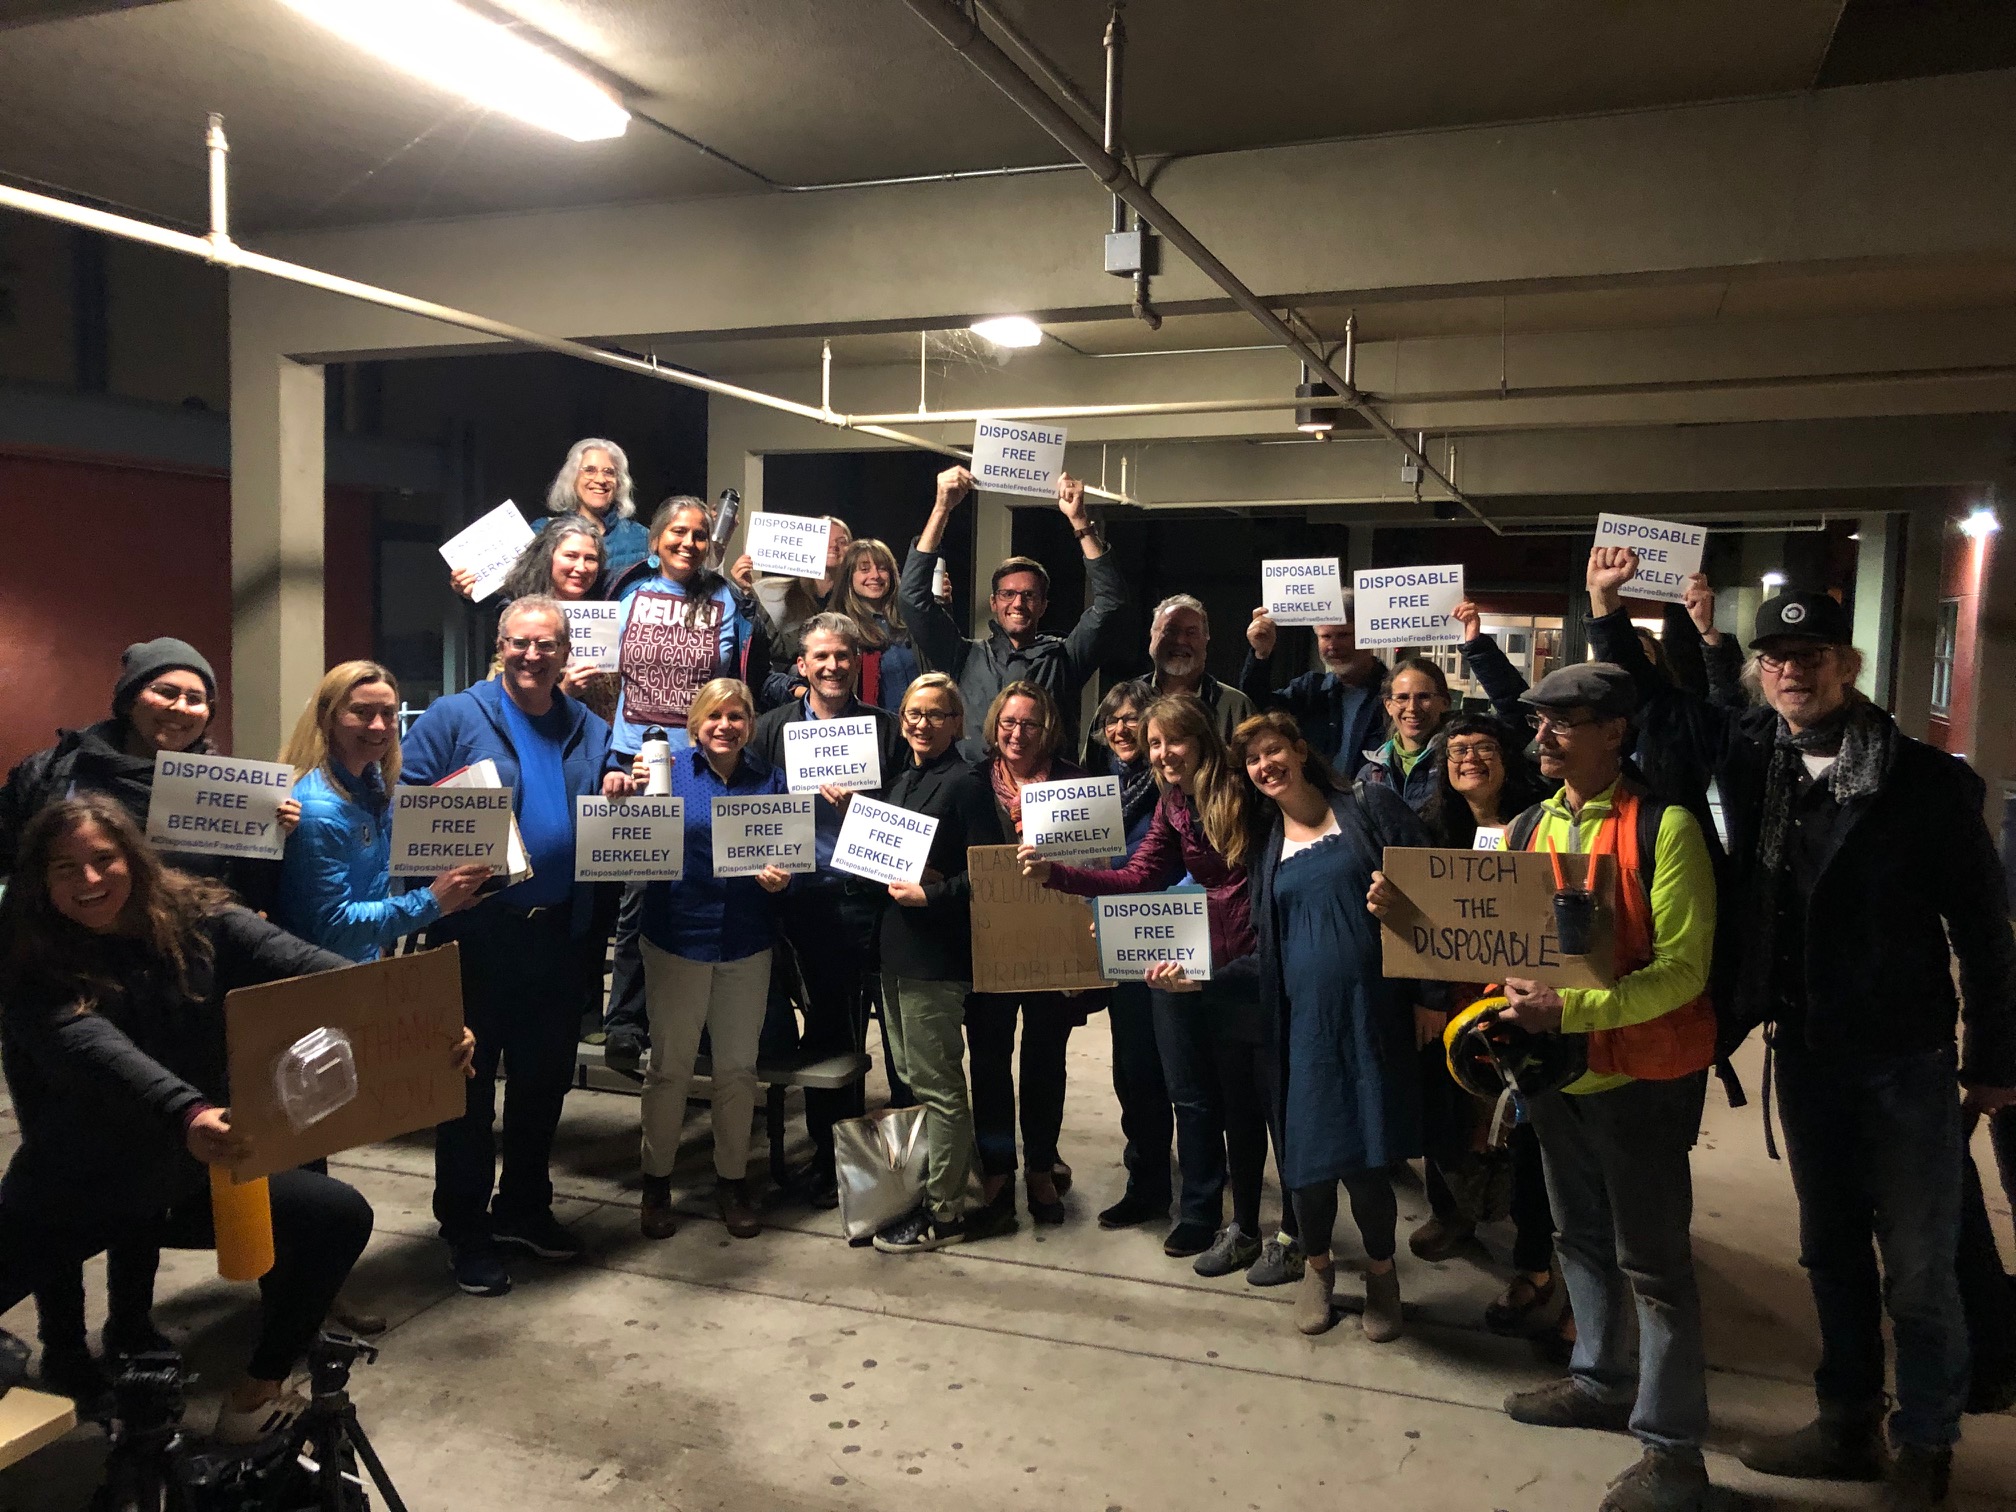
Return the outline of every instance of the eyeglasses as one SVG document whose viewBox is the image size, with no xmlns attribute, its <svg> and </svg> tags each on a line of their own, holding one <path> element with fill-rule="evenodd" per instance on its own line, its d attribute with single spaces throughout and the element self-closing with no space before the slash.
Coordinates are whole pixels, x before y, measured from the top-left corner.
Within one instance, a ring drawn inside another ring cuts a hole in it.
<svg viewBox="0 0 2016 1512">
<path fill-rule="evenodd" d="M 1013 733 L 1028 736 L 1043 734 L 1045 727 L 1041 722 L 1003 718 L 998 721 L 997 728 L 1003 734 Z"/>
<path fill-rule="evenodd" d="M 1140 715 L 1136 713 L 1116 714 L 1107 720 L 1101 728 L 1106 731 L 1138 729 L 1140 724 Z"/>
<path fill-rule="evenodd" d="M 1825 662 L 1832 648 L 1823 644 L 1781 653 L 1758 653 L 1759 667 L 1774 673 L 1783 672 L 1789 665 L 1805 672 L 1817 671 Z"/>
<path fill-rule="evenodd" d="M 1443 701 L 1443 695 L 1435 693 L 1419 693 L 1415 694 L 1387 694 L 1387 702 L 1413 706 L 1426 706 L 1438 701 Z"/>
<path fill-rule="evenodd" d="M 995 598 L 1012 603 L 1026 603 L 1033 604 L 1041 601 L 1043 597 L 1042 590 L 1006 590 L 997 588 L 994 592 Z"/>
<path fill-rule="evenodd" d="M 209 697 L 203 689 L 185 689 L 172 684 L 158 683 L 147 686 L 146 693 L 154 700 L 170 708 L 185 705 L 193 711 L 203 711 L 209 707 Z"/>
<path fill-rule="evenodd" d="M 1477 741 L 1475 742 L 1451 743 L 1446 747 L 1446 758 L 1449 764 L 1485 764 L 1502 759 L 1502 752 L 1495 741 Z"/>
<path fill-rule="evenodd" d="M 954 712 L 945 710 L 910 708 L 902 711 L 902 719 L 907 724 L 929 725 L 933 727 L 943 726 L 958 717 Z"/>
<path fill-rule="evenodd" d="M 1527 722 L 1532 729 L 1543 734 L 1550 728 L 1559 731 L 1570 731 L 1586 727 L 1601 722 L 1595 715 L 1581 719 L 1567 719 L 1545 712 L 1533 712 L 1528 715 Z"/>
<path fill-rule="evenodd" d="M 517 636 L 500 636 L 500 644 L 518 653 L 524 653 L 535 650 L 542 656 L 556 655 L 560 649 L 559 640 L 552 638 L 537 638 Z"/>
</svg>

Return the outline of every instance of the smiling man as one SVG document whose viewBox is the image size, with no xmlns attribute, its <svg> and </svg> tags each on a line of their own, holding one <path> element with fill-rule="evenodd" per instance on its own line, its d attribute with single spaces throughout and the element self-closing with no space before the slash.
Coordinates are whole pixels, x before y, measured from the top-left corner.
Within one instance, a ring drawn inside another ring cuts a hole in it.
<svg viewBox="0 0 2016 1512">
<path fill-rule="evenodd" d="M 1025 555 L 1006 558 L 992 573 L 989 634 L 970 640 L 930 591 L 946 528 L 954 509 L 974 488 L 972 474 L 958 465 L 939 474 L 933 511 L 905 563 L 899 588 L 903 610 L 925 663 L 954 677 L 969 709 L 984 711 L 1003 688 L 1021 679 L 1036 683 L 1053 696 L 1065 718 L 1065 738 L 1060 748 L 1077 750 L 1076 706 L 1080 691 L 1113 646 L 1126 598 L 1123 574 L 1108 554 L 1085 508 L 1083 484 L 1065 473 L 1059 476 L 1058 508 L 1071 527 L 1084 557 L 1093 600 L 1066 637 L 1044 634 L 1039 628 L 1049 606 L 1050 576 L 1042 564 Z M 985 752 L 976 733 L 961 742 L 962 753 L 977 761 Z"/>
<path fill-rule="evenodd" d="M 1278 639 L 1278 628 L 1263 606 L 1254 610 L 1246 632 L 1250 650 L 1241 670 L 1240 689 L 1257 709 L 1280 709 L 1293 716 L 1309 744 L 1331 764 L 1341 781 L 1354 777 L 1383 725 L 1386 712 L 1380 694 L 1389 669 L 1373 652 L 1358 647 L 1350 622 L 1315 626 L 1315 638 L 1321 669 L 1300 674 L 1277 690 L 1272 685 L 1270 667 Z M 1344 592 L 1347 612 L 1351 609 L 1351 591 Z"/>
</svg>

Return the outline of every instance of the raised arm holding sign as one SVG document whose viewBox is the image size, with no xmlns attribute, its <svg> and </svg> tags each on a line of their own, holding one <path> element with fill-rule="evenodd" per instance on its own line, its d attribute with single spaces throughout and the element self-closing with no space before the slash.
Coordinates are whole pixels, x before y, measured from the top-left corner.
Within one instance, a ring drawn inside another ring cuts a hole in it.
<svg viewBox="0 0 2016 1512">
<path fill-rule="evenodd" d="M 535 535 L 513 502 L 507 500 L 437 548 L 450 570 L 469 573 L 474 580 L 469 595 L 472 602 L 480 602 L 500 589 L 521 552 Z"/>
<path fill-rule="evenodd" d="M 1346 623 L 1348 619 L 1340 561 L 1337 557 L 1264 560 L 1262 564 L 1263 603 L 1271 620 L 1277 624 L 1317 625 Z"/>
<path fill-rule="evenodd" d="M 828 518 L 806 518 L 759 510 L 748 517 L 744 547 L 754 570 L 773 576 L 821 580 L 827 572 L 830 536 L 834 522 Z"/>
</svg>

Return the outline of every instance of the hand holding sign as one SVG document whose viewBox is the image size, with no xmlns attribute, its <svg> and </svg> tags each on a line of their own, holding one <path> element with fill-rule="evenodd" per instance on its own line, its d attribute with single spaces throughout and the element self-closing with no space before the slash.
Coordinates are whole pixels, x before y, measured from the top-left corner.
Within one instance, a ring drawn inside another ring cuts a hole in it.
<svg viewBox="0 0 2016 1512">
<path fill-rule="evenodd" d="M 1025 784 L 1021 791 L 1023 841 L 1051 860 L 1106 860 L 1126 853 L 1125 830 L 1117 776 Z"/>
<path fill-rule="evenodd" d="M 940 821 L 935 817 L 924 815 L 857 794 L 851 801 L 835 844 L 831 865 L 834 869 L 875 881 L 917 887 L 923 880 L 932 842 Z M 909 901 L 898 895 L 899 903 Z"/>
<path fill-rule="evenodd" d="M 1067 516 L 1072 514 L 1073 502 L 1060 494 L 1059 476 L 1062 472 L 1066 439 L 1065 429 L 1024 422 L 1010 422 L 982 419 L 976 423 L 971 469 L 967 476 L 973 484 L 985 489 L 1043 499 L 1058 498 Z M 940 475 L 940 500 L 946 499 L 945 477 Z M 1082 485 L 1077 486 L 1077 502 L 1082 509 Z"/>
<path fill-rule="evenodd" d="M 1705 547 L 1706 528 L 1651 519 L 1605 513 L 1599 514 L 1595 536 L 1596 548 L 1627 549 L 1632 559 L 1632 572 L 1612 586 L 1620 590 L 1626 582 L 1631 584 L 1630 597 L 1684 604 L 1688 579 L 1699 572 Z"/>
<path fill-rule="evenodd" d="M 294 771 L 290 765 L 203 754 L 158 751 L 146 823 L 147 836 L 168 851 L 279 860 L 285 850 L 280 808 L 290 797 Z"/>
<path fill-rule="evenodd" d="M 1206 892 L 1201 888 L 1185 888 L 1163 893 L 1100 897 L 1093 900 L 1102 975 L 1112 981 L 1145 981 L 1150 969 L 1159 963 L 1180 966 L 1188 981 L 1205 981 L 1211 979 L 1212 963 Z"/>
<path fill-rule="evenodd" d="M 792 793 L 815 793 L 829 787 L 849 791 L 874 790 L 882 785 L 878 728 L 873 716 L 796 721 L 783 726 L 783 747 L 788 789 Z"/>
<path fill-rule="evenodd" d="M 1349 617 L 1344 601 L 1340 560 L 1335 557 L 1262 560 L 1263 603 L 1271 624 L 1315 625 L 1344 623 Z M 1265 653 L 1256 654 L 1271 654 L 1271 640 Z"/>
<path fill-rule="evenodd" d="M 759 510 L 748 518 L 746 539 L 747 553 L 755 570 L 769 575 L 821 580 L 826 574 L 833 521 L 827 518 L 812 519 Z"/>
<path fill-rule="evenodd" d="M 1355 642 L 1360 649 L 1460 644 L 1464 631 L 1453 617 L 1454 608 L 1465 599 L 1463 565 L 1361 570 L 1356 573 L 1354 605 Z"/>
<path fill-rule="evenodd" d="M 469 598 L 480 602 L 501 588 L 513 565 L 534 534 L 513 502 L 507 500 L 437 548 L 449 568 L 470 573 Z"/>
</svg>

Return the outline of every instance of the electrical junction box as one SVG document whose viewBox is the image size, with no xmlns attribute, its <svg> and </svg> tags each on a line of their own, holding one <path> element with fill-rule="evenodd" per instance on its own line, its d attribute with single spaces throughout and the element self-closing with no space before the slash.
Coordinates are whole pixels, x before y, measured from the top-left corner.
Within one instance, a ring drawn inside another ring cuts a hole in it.
<svg viewBox="0 0 2016 1512">
<path fill-rule="evenodd" d="M 1400 473 L 1402 484 L 1414 484 L 1419 482 L 1421 478 L 1421 470 L 1420 465 L 1413 456 L 1407 456 L 1402 458 Z"/>
<path fill-rule="evenodd" d="M 1138 273 L 1159 274 L 1159 242 L 1152 232 L 1144 227 L 1129 231 L 1108 233 L 1105 238 L 1104 271 L 1115 276 L 1132 277 Z"/>
</svg>

